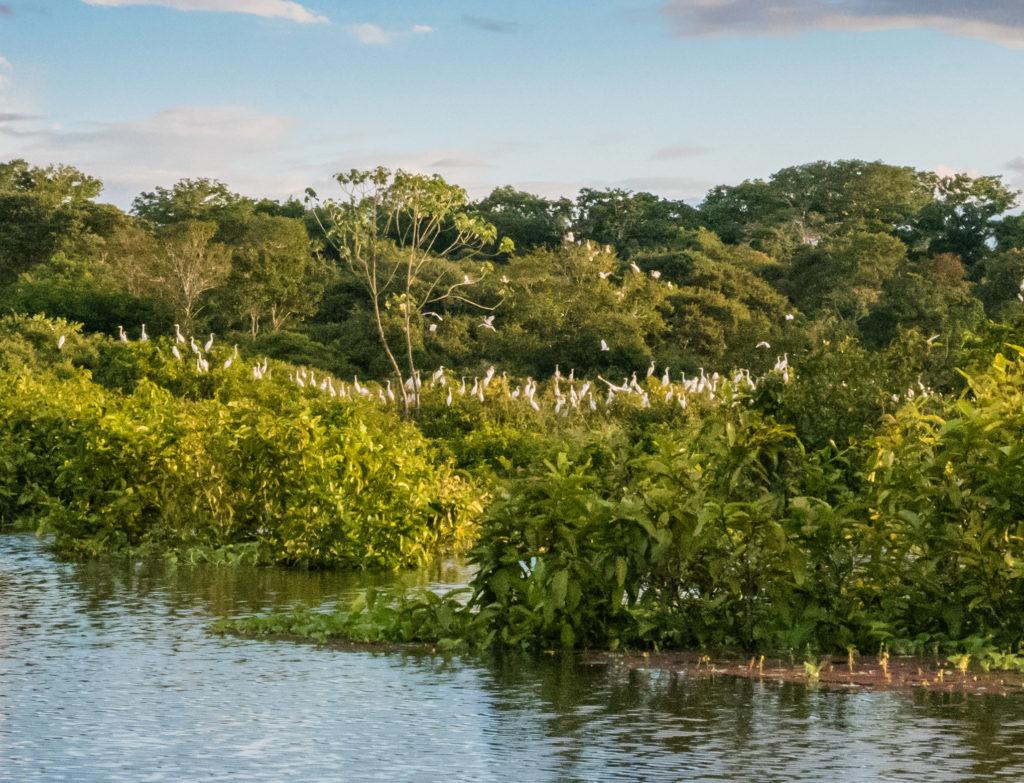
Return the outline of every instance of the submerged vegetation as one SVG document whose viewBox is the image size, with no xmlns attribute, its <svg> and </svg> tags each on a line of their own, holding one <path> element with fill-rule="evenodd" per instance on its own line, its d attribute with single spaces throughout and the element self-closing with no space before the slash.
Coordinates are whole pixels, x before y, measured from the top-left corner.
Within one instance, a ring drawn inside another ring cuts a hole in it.
<svg viewBox="0 0 1024 783">
<path fill-rule="evenodd" d="M 1017 217 L 999 217 L 1016 198 L 994 178 L 949 177 L 858 161 L 813 164 L 712 192 L 698 209 L 645 194 L 584 191 L 576 202 L 551 202 L 506 188 L 475 204 L 443 180 L 381 170 L 343 175 L 340 184 L 373 184 L 346 202 L 253 202 L 205 180 L 139 196 L 130 215 L 96 203 L 90 177 L 14 162 L 0 166 L 0 228 L 10 234 L 33 215 L 48 243 L 1 244 L 0 316 L 0 524 L 48 531 L 58 552 L 73 557 L 124 554 L 316 568 L 404 568 L 443 554 L 466 554 L 475 570 L 469 587 L 448 594 L 368 592 L 352 606 L 225 621 L 220 630 L 371 642 L 551 648 L 960 652 L 976 661 L 1017 660 L 1024 636 L 1024 262 Z M 77 182 L 61 199 L 52 190 Z"/>
</svg>

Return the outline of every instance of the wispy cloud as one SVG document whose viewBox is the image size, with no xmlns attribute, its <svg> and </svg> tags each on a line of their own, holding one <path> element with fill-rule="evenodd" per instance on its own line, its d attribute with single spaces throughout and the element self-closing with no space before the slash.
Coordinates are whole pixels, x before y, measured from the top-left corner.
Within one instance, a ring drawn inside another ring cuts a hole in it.
<svg viewBox="0 0 1024 783">
<path fill-rule="evenodd" d="M 1024 174 L 1024 156 L 1018 156 L 1005 164 L 1005 168 Z"/>
<path fill-rule="evenodd" d="M 462 20 L 465 24 L 487 32 L 502 33 L 514 33 L 519 31 L 520 25 L 515 22 L 495 19 L 493 18 L 470 15 L 463 15 Z"/>
<path fill-rule="evenodd" d="M 16 112 L 0 112 L 0 124 L 19 122 L 26 122 L 41 119 L 38 115 L 33 115 Z"/>
<path fill-rule="evenodd" d="M 711 149 L 707 147 L 678 145 L 680 146 L 674 146 L 664 147 L 656 151 L 652 156 L 652 160 L 670 160 L 684 158 L 701 156 L 710 153 Z"/>
<path fill-rule="evenodd" d="M 14 12 L 12 7 L 8 4 L 4 3 L 0 3 L 0 16 L 13 16 Z"/>
<path fill-rule="evenodd" d="M 670 25 L 673 35 L 681 37 L 789 36 L 812 30 L 853 33 L 903 29 L 932 29 L 951 36 L 988 40 L 1013 49 L 1024 49 L 1024 3 L 1015 0 L 857 0 L 711 0 L 669 0 L 660 6 L 660 12 Z"/>
<path fill-rule="evenodd" d="M 351 31 L 362 44 L 369 45 L 387 45 L 397 38 L 413 35 L 420 35 L 434 32 L 434 28 L 424 25 L 417 25 L 405 30 L 387 30 L 371 23 L 361 23 L 350 26 Z"/>
<path fill-rule="evenodd" d="M 158 185 L 168 186 L 183 177 L 214 177 L 242 192 L 277 196 L 302 192 L 312 174 L 304 165 L 288 158 L 295 150 L 293 139 L 296 123 L 291 117 L 266 114 L 241 106 L 181 106 L 167 109 L 135 121 L 115 123 L 95 123 L 70 130 L 36 127 L 29 123 L 16 130 L 0 123 L 0 159 L 19 156 L 41 164 L 56 162 L 71 164 L 104 180 L 106 198 L 125 207 L 134 195 Z"/>
<path fill-rule="evenodd" d="M 81 0 L 89 5 L 111 7 L 142 5 L 160 6 L 183 11 L 206 11 L 248 14 L 268 18 L 280 18 L 303 24 L 327 23 L 328 19 L 309 10 L 300 4 L 291 0 Z"/>
</svg>

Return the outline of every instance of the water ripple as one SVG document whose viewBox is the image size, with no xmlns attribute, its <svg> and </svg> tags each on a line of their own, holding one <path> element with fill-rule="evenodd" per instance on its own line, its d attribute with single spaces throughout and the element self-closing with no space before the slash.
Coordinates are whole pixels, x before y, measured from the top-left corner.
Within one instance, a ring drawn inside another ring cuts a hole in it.
<svg viewBox="0 0 1024 783">
<path fill-rule="evenodd" d="M 906 693 L 848 694 L 809 691 L 797 685 L 770 686 L 734 679 L 694 680 L 672 673 L 581 667 L 568 657 L 535 661 L 509 655 L 484 659 L 377 653 L 338 653 L 311 646 L 218 638 L 204 631 L 214 617 L 304 603 L 340 601 L 360 586 L 348 577 L 257 569 L 169 568 L 151 565 L 71 564 L 56 562 L 31 535 L 0 535 L 0 781 L 276 781 L 290 778 L 314 781 L 733 781 L 912 781 L 1024 780 L 1024 702 L 1017 699 Z M 430 587 L 446 580 L 435 574 L 404 578 Z M 448 581 L 463 580 L 465 573 L 449 571 Z"/>
</svg>

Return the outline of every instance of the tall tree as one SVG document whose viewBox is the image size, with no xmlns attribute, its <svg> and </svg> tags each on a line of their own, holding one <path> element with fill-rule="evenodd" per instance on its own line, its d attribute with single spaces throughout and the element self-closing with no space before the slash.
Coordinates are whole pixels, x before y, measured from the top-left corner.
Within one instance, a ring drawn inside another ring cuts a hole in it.
<svg viewBox="0 0 1024 783">
<path fill-rule="evenodd" d="M 991 253 L 991 244 L 997 229 L 997 217 L 1013 206 L 1019 193 L 1006 187 L 998 176 L 985 176 L 973 178 L 966 174 L 959 173 L 951 176 L 926 175 L 926 180 L 934 190 L 934 198 L 922 208 L 906 231 L 907 242 L 914 253 L 919 256 L 950 253 L 958 255 L 970 274 L 971 269 Z"/>
<path fill-rule="evenodd" d="M 464 189 L 447 183 L 440 175 L 428 176 L 380 167 L 372 170 L 353 170 L 335 176 L 347 199 L 319 202 L 315 191 L 306 191 L 310 200 L 318 203 L 315 211 L 322 224 L 324 234 L 359 277 L 370 299 L 377 331 L 402 395 L 404 415 L 408 416 L 412 402 L 418 404 L 419 395 L 408 393 L 397 354 L 400 350 L 389 337 L 384 311 L 395 307 L 400 314 L 404 359 L 410 378 L 418 378 L 414 355 L 414 321 L 419 323 L 427 306 L 437 307 L 450 300 L 477 305 L 466 292 L 478 280 L 467 274 L 456 278 L 451 264 L 434 264 L 435 259 L 472 255 L 497 239 L 494 226 L 465 211 L 467 196 Z M 500 250 L 512 250 L 510 241 Z"/>
<path fill-rule="evenodd" d="M 218 227 L 212 222 L 187 219 L 171 224 L 158 233 L 159 249 L 149 276 L 151 283 L 162 295 L 162 299 L 169 305 L 184 330 L 188 333 L 194 331 L 197 316 L 202 309 L 201 296 L 225 281 L 230 270 L 231 252 L 225 245 L 212 241 Z"/>
<path fill-rule="evenodd" d="M 314 313 L 326 282 L 326 271 L 323 263 L 312 254 L 309 238 L 302 220 L 294 218 L 257 214 L 247 222 L 244 240 L 234 251 L 231 270 L 226 286 L 227 296 L 239 317 L 248 319 L 251 336 L 255 339 L 259 330 L 261 318 L 270 318 L 272 332 L 278 332 L 289 319 L 305 317 Z"/>
<path fill-rule="evenodd" d="M 702 223 L 697 210 L 681 201 L 666 200 L 647 192 L 635 193 L 621 189 L 608 189 L 601 191 L 585 188 L 580 192 L 576 201 L 576 212 L 573 228 L 580 238 L 590 239 L 601 245 L 609 245 L 622 257 L 627 258 L 639 250 L 666 247 L 674 242 L 681 229 L 695 229 Z"/>
<path fill-rule="evenodd" d="M 554 248 L 562 242 L 571 221 L 573 205 L 569 199 L 564 198 L 553 201 L 506 186 L 496 188 L 485 198 L 471 206 L 473 212 L 495 226 L 498 237 L 507 237 L 512 240 L 517 252 L 524 253 L 539 248 Z"/>
<path fill-rule="evenodd" d="M 70 166 L 33 167 L 21 158 L 0 164 L 0 286 L 9 283 L 20 274 L 47 260 L 51 255 L 76 243 L 94 244 L 98 238 L 83 213 L 98 206 L 91 202 L 101 192 L 102 182 Z"/>
</svg>

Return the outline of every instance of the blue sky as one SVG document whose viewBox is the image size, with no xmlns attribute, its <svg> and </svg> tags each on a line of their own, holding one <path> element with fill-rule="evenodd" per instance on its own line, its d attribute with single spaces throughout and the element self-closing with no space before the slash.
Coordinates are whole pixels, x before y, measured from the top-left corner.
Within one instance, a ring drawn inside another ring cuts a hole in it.
<svg viewBox="0 0 1024 783">
<path fill-rule="evenodd" d="M 699 202 L 709 187 L 768 175 L 782 167 L 823 159 L 860 158 L 927 169 L 998 175 L 1024 189 L 1024 1 L 1012 0 L 571 0 L 565 2 L 288 0 L 6 0 L 0 3 L 0 161 L 22 156 L 35 165 L 68 162 L 104 180 L 104 198 L 126 208 L 137 193 L 187 177 L 216 177 L 244 195 L 286 197 L 312 186 L 329 195 L 334 172 L 381 165 L 438 173 L 480 197 L 507 183 L 546 196 L 574 196 L 580 187 L 621 187 Z"/>
</svg>

